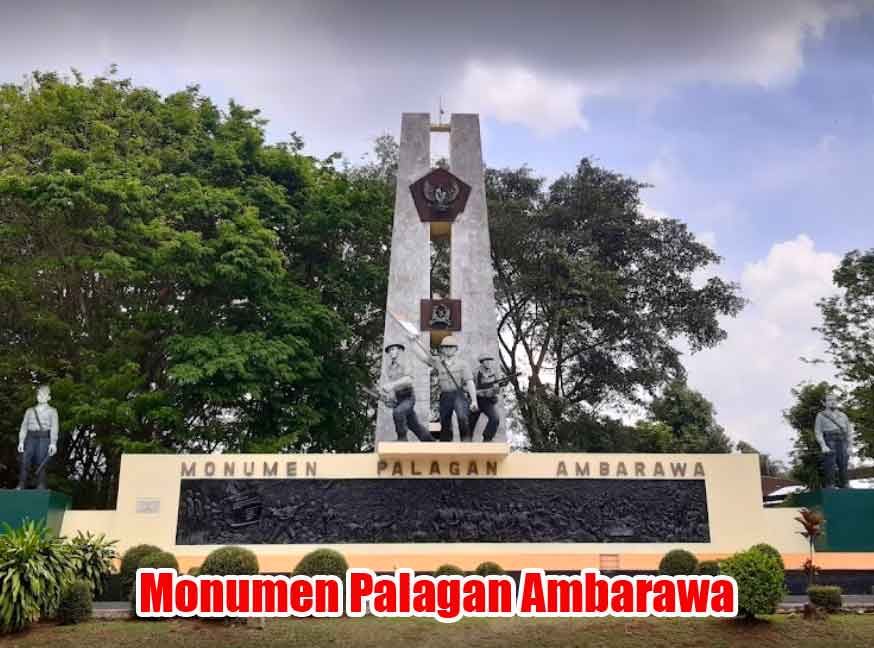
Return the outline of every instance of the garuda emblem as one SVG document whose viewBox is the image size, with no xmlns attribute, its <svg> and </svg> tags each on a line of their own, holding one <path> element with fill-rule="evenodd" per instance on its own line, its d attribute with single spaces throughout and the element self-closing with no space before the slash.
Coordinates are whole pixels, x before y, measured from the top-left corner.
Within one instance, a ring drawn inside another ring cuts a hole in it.
<svg viewBox="0 0 874 648">
<path fill-rule="evenodd" d="M 432 185 L 430 181 L 426 178 L 423 185 L 423 195 L 430 206 L 436 211 L 440 213 L 447 213 L 460 193 L 461 189 L 457 182 L 453 181 L 449 187 L 438 186 Z"/>
<path fill-rule="evenodd" d="M 465 208 L 471 189 L 466 183 L 446 169 L 436 167 L 409 186 L 419 216 L 422 221 L 434 221 L 453 222 L 456 218 Z"/>
</svg>

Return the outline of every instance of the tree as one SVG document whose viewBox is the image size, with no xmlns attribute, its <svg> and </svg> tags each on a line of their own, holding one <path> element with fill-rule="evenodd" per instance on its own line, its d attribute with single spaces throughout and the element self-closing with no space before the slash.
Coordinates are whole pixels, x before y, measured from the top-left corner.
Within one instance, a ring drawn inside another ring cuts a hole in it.
<svg viewBox="0 0 874 648">
<path fill-rule="evenodd" d="M 860 455 L 874 459 L 874 248 L 864 253 L 856 250 L 847 253 L 833 274 L 833 282 L 840 290 L 839 294 L 820 300 L 818 304 L 823 316 L 823 325 L 814 329 L 821 332 L 828 345 L 829 351 L 841 377 L 852 386 L 847 400 L 844 404 L 845 411 L 854 424 Z"/>
<path fill-rule="evenodd" d="M 666 387 L 661 395 L 653 400 L 649 407 L 652 418 L 666 425 L 671 434 L 670 447 L 665 451 L 693 453 L 727 453 L 731 451 L 731 442 L 725 434 L 723 428 L 716 423 L 713 405 L 700 393 L 689 388 L 683 381 L 675 380 Z"/>
<path fill-rule="evenodd" d="M 799 516 L 794 519 L 802 526 L 802 530 L 797 532 L 809 542 L 809 557 L 808 561 L 810 566 L 808 573 L 809 585 L 814 585 L 816 570 L 814 560 L 815 544 L 817 539 L 824 533 L 825 519 L 823 513 L 818 510 L 812 510 L 805 508 L 800 508 Z"/>
<path fill-rule="evenodd" d="M 834 391 L 833 387 L 826 382 L 822 382 L 815 384 L 803 383 L 790 390 L 796 402 L 787 410 L 783 412 L 783 417 L 796 433 L 791 454 L 790 476 L 805 485 L 809 490 L 820 489 L 824 483 L 820 448 L 814 433 L 816 415 L 822 410 L 825 397 L 827 393 Z"/>
<path fill-rule="evenodd" d="M 584 157 L 575 172 L 561 177 L 547 189 L 527 168 L 486 171 L 486 185 L 489 203 L 493 262 L 495 267 L 502 363 L 510 376 L 521 369 L 531 373 L 526 385 L 518 379 L 511 384 L 533 449 L 565 447 L 557 438 L 559 428 L 584 414 L 595 415 L 606 405 L 642 404 L 668 383 L 685 376 L 676 342 L 684 338 L 693 351 L 712 346 L 726 337 L 717 317 L 736 314 L 744 305 L 735 285 L 713 276 L 697 287 L 691 275 L 720 259 L 675 219 L 647 219 L 639 212 L 641 183 L 598 167 Z M 584 447 L 584 439 L 575 439 L 570 447 Z"/>
<path fill-rule="evenodd" d="M 778 460 L 772 460 L 770 455 L 760 452 L 750 444 L 744 441 L 738 441 L 735 447 L 737 451 L 743 454 L 755 454 L 759 456 L 760 472 L 761 476 L 780 477 L 786 475 L 787 469 L 783 462 Z"/>
<path fill-rule="evenodd" d="M 123 451 L 277 451 L 295 449 L 358 449 L 366 447 L 369 410 L 359 397 L 360 385 L 370 378 L 378 308 L 382 309 L 391 207 L 382 183 L 337 171 L 333 157 L 323 162 L 301 154 L 299 137 L 288 144 L 266 145 L 259 113 L 232 103 L 222 112 L 194 86 L 166 97 L 114 77 L 65 80 L 54 74 L 35 73 L 26 87 L 12 84 L 0 87 L 0 329 L 0 408 L 2 481 L 12 482 L 18 424 L 38 382 L 49 381 L 64 424 L 56 471 L 66 471 L 54 485 L 74 494 L 76 506 L 113 506 L 119 460 Z"/>
</svg>

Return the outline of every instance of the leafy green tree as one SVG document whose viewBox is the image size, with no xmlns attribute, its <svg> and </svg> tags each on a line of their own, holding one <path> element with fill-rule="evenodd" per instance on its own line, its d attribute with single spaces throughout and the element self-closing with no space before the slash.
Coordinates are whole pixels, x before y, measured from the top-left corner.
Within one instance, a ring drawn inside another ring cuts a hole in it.
<svg viewBox="0 0 874 648">
<path fill-rule="evenodd" d="M 682 380 L 676 380 L 667 385 L 660 396 L 654 399 L 649 406 L 650 412 L 653 419 L 666 425 L 670 431 L 671 437 L 670 446 L 666 451 L 696 453 L 727 453 L 731 451 L 731 442 L 716 421 L 713 405 L 700 393 L 691 389 Z"/>
<path fill-rule="evenodd" d="M 849 397 L 844 404 L 845 411 L 854 424 L 859 451 L 862 456 L 874 459 L 874 248 L 864 252 L 854 250 L 847 253 L 833 274 L 833 282 L 840 290 L 839 294 L 820 300 L 818 304 L 823 316 L 823 325 L 817 328 L 824 336 L 834 363 L 843 379 L 851 385 Z"/>
<path fill-rule="evenodd" d="M 691 234 L 683 223 L 670 219 L 649 219 L 640 214 L 642 183 L 600 168 L 584 157 L 574 173 L 562 176 L 548 188 L 526 168 L 486 171 L 503 365 L 508 374 L 530 371 L 530 379 L 513 381 L 516 400 L 533 450 L 561 447 L 557 435 L 563 424 L 612 403 L 645 403 L 647 394 L 654 395 L 668 383 L 685 375 L 676 342 L 684 338 L 693 351 L 713 346 L 726 337 L 717 317 L 736 314 L 744 305 L 736 286 L 713 276 L 697 287 L 691 276 L 720 258 Z M 715 434 L 703 447 L 724 452 L 727 441 L 720 445 Z"/>
<path fill-rule="evenodd" d="M 74 493 L 77 506 L 113 506 L 121 452 L 190 451 L 279 451 L 289 449 L 358 449 L 368 444 L 366 420 L 372 414 L 359 397 L 360 384 L 370 378 L 376 311 L 383 303 L 391 202 L 382 183 L 337 171 L 334 157 L 322 162 L 302 154 L 296 134 L 289 143 L 266 146 L 259 112 L 232 103 L 222 112 L 194 86 L 166 97 L 114 77 L 89 80 L 37 73 L 25 84 L 0 87 L 0 439 L 3 482 L 13 481 L 17 426 L 38 382 L 49 381 L 62 418 L 62 442 L 53 485 Z"/>
</svg>

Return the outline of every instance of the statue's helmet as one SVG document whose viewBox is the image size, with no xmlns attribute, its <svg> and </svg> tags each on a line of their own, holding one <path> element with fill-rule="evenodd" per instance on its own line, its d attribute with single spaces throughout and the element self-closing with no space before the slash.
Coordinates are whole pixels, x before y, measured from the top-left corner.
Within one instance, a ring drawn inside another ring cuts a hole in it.
<svg viewBox="0 0 874 648">
<path fill-rule="evenodd" d="M 385 353 L 388 353 L 391 349 L 396 347 L 397 348 L 401 351 L 405 351 L 405 347 L 403 344 L 395 342 L 395 343 L 388 344 L 385 348 Z"/>
<path fill-rule="evenodd" d="M 454 336 L 450 335 L 443 338 L 440 344 L 441 348 L 446 347 L 453 347 L 457 348 L 458 344 Z"/>
<path fill-rule="evenodd" d="M 483 362 L 487 360 L 495 360 L 494 356 L 488 353 L 481 353 L 478 357 L 478 362 Z"/>
</svg>

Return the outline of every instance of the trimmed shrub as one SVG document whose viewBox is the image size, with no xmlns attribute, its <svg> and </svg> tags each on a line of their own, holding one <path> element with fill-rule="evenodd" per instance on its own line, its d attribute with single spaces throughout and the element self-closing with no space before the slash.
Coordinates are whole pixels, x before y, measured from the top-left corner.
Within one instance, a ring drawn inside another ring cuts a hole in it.
<svg viewBox="0 0 874 648">
<path fill-rule="evenodd" d="M 348 564 L 344 556 L 338 552 L 330 549 L 318 549 L 304 556 L 296 566 L 293 575 L 305 575 L 309 576 L 326 575 L 331 575 L 336 576 L 341 579 L 345 579 L 346 570 L 348 569 Z"/>
<path fill-rule="evenodd" d="M 779 562 L 781 568 L 785 570 L 785 565 L 781 555 L 779 551 L 774 547 L 766 543 L 760 543 L 755 545 L 750 548 L 752 550 L 756 550 L 764 552 L 774 556 Z"/>
<path fill-rule="evenodd" d="M 215 550 L 208 555 L 199 569 L 199 575 L 225 576 L 230 575 L 253 575 L 259 573 L 259 565 L 256 555 L 250 550 L 235 546 L 226 546 Z"/>
<path fill-rule="evenodd" d="M 137 568 L 153 568 L 157 569 L 166 568 L 176 569 L 178 573 L 179 567 L 178 562 L 174 555 L 168 552 L 159 550 L 159 551 L 148 554 L 141 559 Z"/>
<path fill-rule="evenodd" d="M 831 611 L 837 610 L 842 607 L 842 591 L 841 587 L 835 586 L 816 586 L 814 585 L 807 588 L 807 593 L 811 602 L 816 606 L 825 608 Z"/>
<path fill-rule="evenodd" d="M 703 575 L 718 576 L 720 573 L 720 567 L 718 561 L 701 561 L 698 566 L 698 574 Z"/>
<path fill-rule="evenodd" d="M 738 586 L 738 611 L 740 616 L 752 617 L 774 613 L 779 603 L 785 594 L 784 573 L 780 560 L 771 553 L 755 549 L 751 549 L 737 554 L 720 562 L 721 574 L 735 578 Z"/>
<path fill-rule="evenodd" d="M 475 571 L 476 574 L 483 577 L 491 575 L 505 575 L 506 573 L 504 569 L 497 563 L 489 561 L 485 561 L 478 565 Z"/>
<path fill-rule="evenodd" d="M 57 609 L 63 587 L 73 577 L 69 546 L 49 532 L 43 523 L 27 521 L 15 529 L 4 523 L 4 532 L 0 537 L 0 633 L 9 633 L 21 631 L 44 615 L 53 615 Z"/>
<path fill-rule="evenodd" d="M 672 576 L 691 575 L 697 574 L 698 561 L 695 555 L 686 550 L 681 549 L 678 549 L 667 552 L 659 563 L 659 574 Z"/>
<path fill-rule="evenodd" d="M 191 576 L 195 577 L 200 575 L 201 573 L 201 567 L 199 566 L 195 566 L 188 569 L 187 573 L 190 577 Z"/>
<path fill-rule="evenodd" d="M 57 619 L 63 625 L 77 624 L 89 619 L 93 613 L 93 604 L 92 587 L 90 582 L 82 578 L 71 581 L 63 588 L 57 613 Z"/>
<path fill-rule="evenodd" d="M 464 572 L 461 568 L 455 565 L 451 564 L 444 564 L 440 565 L 434 573 L 434 576 L 463 576 Z"/>
<path fill-rule="evenodd" d="M 90 532 L 83 534 L 80 530 L 70 542 L 75 568 L 76 576 L 90 583 L 93 594 L 98 596 L 103 592 L 107 579 L 112 572 L 113 562 L 117 557 L 115 547 L 117 541 L 108 541 L 104 534 L 94 535 Z"/>
<path fill-rule="evenodd" d="M 122 595 L 127 597 L 132 592 L 136 571 L 139 567 L 142 559 L 149 554 L 161 551 L 160 547 L 147 544 L 141 544 L 130 548 L 123 554 L 119 571 L 121 579 Z"/>
</svg>

